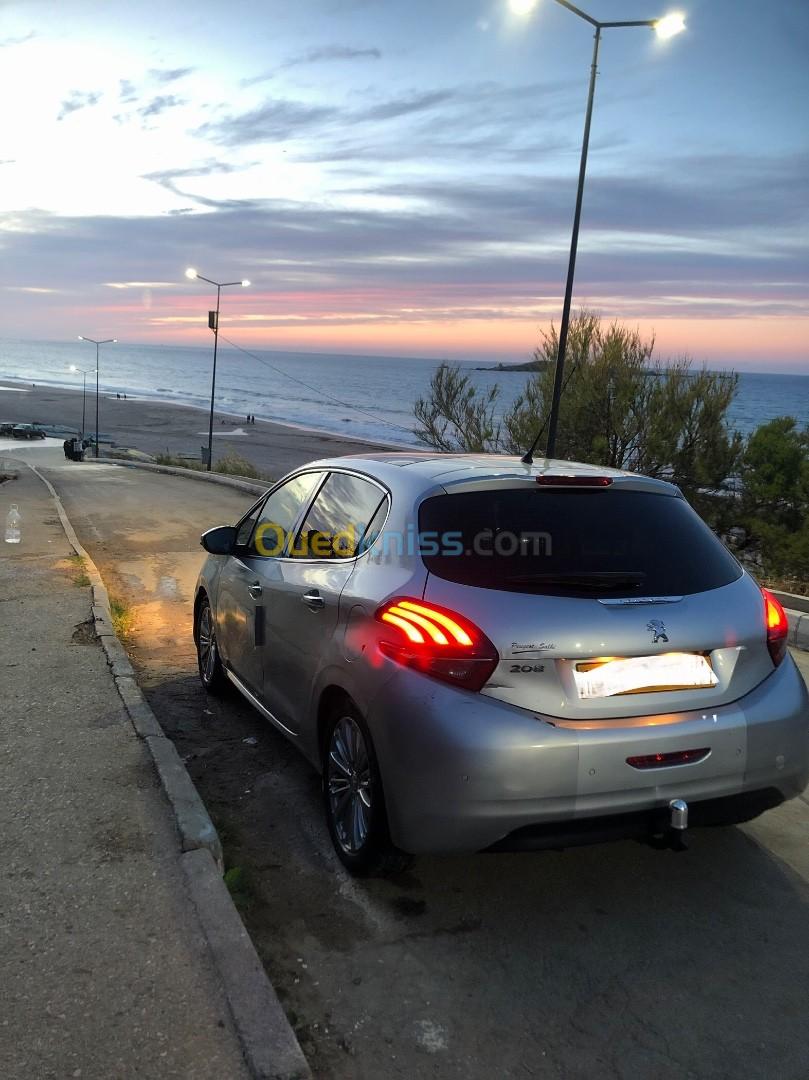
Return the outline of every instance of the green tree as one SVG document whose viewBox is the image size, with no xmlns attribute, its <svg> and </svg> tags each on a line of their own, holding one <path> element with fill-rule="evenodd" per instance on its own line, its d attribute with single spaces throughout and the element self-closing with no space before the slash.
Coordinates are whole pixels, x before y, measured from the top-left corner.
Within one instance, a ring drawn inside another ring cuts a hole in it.
<svg viewBox="0 0 809 1080">
<path fill-rule="evenodd" d="M 704 494 L 706 490 L 719 489 L 738 464 L 743 440 L 728 431 L 725 414 L 737 390 L 737 375 L 693 370 L 685 358 L 666 368 L 653 357 L 654 339 L 645 339 L 636 331 L 615 322 L 604 328 L 597 315 L 584 311 L 571 320 L 557 442 L 557 457 L 628 469 L 674 480 L 709 518 L 728 507 Z M 546 431 L 554 384 L 558 339 L 555 327 L 543 334 L 533 359 L 547 362 L 543 370 L 537 371 L 497 425 L 497 387 L 487 394 L 478 393 L 457 367 L 442 366 L 435 375 L 428 395 L 416 404 L 417 433 L 423 442 L 443 450 L 486 450 L 524 454 L 540 430 Z"/>
<path fill-rule="evenodd" d="M 500 444 L 500 426 L 495 417 L 499 388 L 494 386 L 486 393 L 479 392 L 472 384 L 468 375 L 462 373 L 458 365 L 442 363 L 432 377 L 429 394 L 417 400 L 414 410 L 418 425 L 414 432 L 423 443 L 444 452 L 459 452 L 474 453 L 495 451 Z"/>
<path fill-rule="evenodd" d="M 804 591 L 809 583 L 809 430 L 800 431 L 794 417 L 779 417 L 759 427 L 750 438 L 745 449 L 741 471 L 743 490 L 741 503 L 743 523 L 748 533 L 748 546 L 760 554 L 766 577 L 788 581 L 788 587 Z"/>
<path fill-rule="evenodd" d="M 765 516 L 769 522 L 794 530 L 798 528 L 806 517 L 809 500 L 809 432 L 799 430 L 795 418 L 784 416 L 759 426 L 750 438 L 744 452 L 741 471 L 744 492 L 743 503 L 745 513 L 754 518 Z"/>
</svg>

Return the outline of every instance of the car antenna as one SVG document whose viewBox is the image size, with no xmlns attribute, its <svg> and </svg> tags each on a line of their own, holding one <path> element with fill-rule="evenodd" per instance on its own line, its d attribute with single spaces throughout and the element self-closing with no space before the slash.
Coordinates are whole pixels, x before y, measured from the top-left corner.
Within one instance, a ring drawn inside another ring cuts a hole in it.
<svg viewBox="0 0 809 1080">
<path fill-rule="evenodd" d="M 533 455 L 542 436 L 547 428 L 550 417 L 550 413 L 548 413 L 537 435 L 528 451 L 521 457 L 521 462 L 527 465 L 531 465 L 535 462 Z M 563 393 L 578 367 L 578 361 L 572 365 L 562 389 Z"/>
<path fill-rule="evenodd" d="M 521 457 L 521 462 L 527 465 L 532 465 L 534 462 L 533 454 L 542 435 L 547 425 L 547 421 L 540 430 L 533 442 L 529 450 Z"/>
</svg>

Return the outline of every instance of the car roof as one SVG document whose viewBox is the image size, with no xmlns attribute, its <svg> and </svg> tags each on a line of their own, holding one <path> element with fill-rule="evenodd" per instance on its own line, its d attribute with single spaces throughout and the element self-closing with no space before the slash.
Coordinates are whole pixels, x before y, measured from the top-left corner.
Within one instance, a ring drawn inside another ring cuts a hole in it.
<svg viewBox="0 0 809 1080">
<path fill-rule="evenodd" d="M 481 484 L 485 486 L 502 481 L 535 479 L 541 476 L 590 476 L 609 477 L 635 489 L 650 490 L 672 494 L 678 489 L 668 482 L 609 467 L 559 459 L 536 458 L 533 464 L 527 465 L 517 456 L 489 454 L 457 454 L 428 451 L 383 452 L 323 458 L 306 467 L 354 469 L 394 484 L 406 478 L 408 485 L 421 483 L 424 487 Z"/>
</svg>

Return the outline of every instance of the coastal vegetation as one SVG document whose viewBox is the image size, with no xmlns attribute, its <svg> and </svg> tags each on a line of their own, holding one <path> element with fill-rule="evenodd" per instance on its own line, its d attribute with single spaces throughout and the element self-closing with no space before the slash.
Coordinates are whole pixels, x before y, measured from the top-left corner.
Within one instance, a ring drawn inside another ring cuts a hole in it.
<svg viewBox="0 0 809 1080">
<path fill-rule="evenodd" d="M 272 479 L 262 472 L 252 463 L 241 455 L 231 451 L 221 457 L 214 462 L 213 471 L 222 474 L 252 479 L 267 480 Z M 205 465 L 196 458 L 165 453 L 156 455 L 153 461 L 157 464 L 200 471 L 204 471 Z"/>
<path fill-rule="evenodd" d="M 715 530 L 729 538 L 738 556 L 761 577 L 801 592 L 809 592 L 809 433 L 800 431 L 795 420 L 785 416 L 761 425 L 747 441 L 731 429 L 727 416 L 738 387 L 737 374 L 695 369 L 686 357 L 665 365 L 654 356 L 654 340 L 616 321 L 605 326 L 596 314 L 584 311 L 572 319 L 567 348 L 567 364 L 557 440 L 557 457 L 639 472 L 674 482 Z M 555 328 L 543 334 L 533 360 L 537 367 L 512 405 L 500 408 L 500 385 L 480 390 L 459 366 L 444 363 L 434 372 L 428 393 L 415 402 L 416 436 L 426 445 L 445 452 L 524 453 L 540 431 L 544 436 L 552 398 L 558 340 Z"/>
</svg>

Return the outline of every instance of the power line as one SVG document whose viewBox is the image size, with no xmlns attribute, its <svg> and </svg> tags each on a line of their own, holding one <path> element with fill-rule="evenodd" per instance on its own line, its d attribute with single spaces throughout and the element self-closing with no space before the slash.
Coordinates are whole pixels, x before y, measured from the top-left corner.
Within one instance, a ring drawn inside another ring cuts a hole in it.
<svg viewBox="0 0 809 1080">
<path fill-rule="evenodd" d="M 316 394 L 335 402 L 345 408 L 364 414 L 389 427 L 405 432 L 409 435 L 413 434 L 412 430 L 385 419 L 370 411 L 358 406 L 343 401 L 331 395 L 319 388 L 315 387 L 279 368 L 264 358 L 227 338 L 220 333 L 219 338 L 223 341 L 274 371 Z"/>
</svg>

